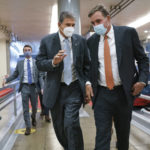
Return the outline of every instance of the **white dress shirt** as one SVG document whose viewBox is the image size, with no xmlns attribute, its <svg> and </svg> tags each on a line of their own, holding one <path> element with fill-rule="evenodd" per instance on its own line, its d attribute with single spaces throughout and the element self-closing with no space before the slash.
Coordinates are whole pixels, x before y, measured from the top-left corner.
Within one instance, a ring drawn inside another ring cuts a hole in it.
<svg viewBox="0 0 150 150">
<path fill-rule="evenodd" d="M 110 30 L 107 34 L 108 38 L 108 42 L 110 49 L 111 62 L 112 68 L 113 77 L 114 81 L 114 85 L 116 86 L 121 85 L 121 80 L 119 75 L 118 64 L 117 60 L 116 47 L 115 43 L 114 30 L 112 24 Z M 99 77 L 98 81 L 99 85 L 103 86 L 107 86 L 106 84 L 105 71 L 104 56 L 104 36 L 101 36 L 100 39 L 99 44 L 98 55 L 99 67 L 98 71 L 99 69 Z"/>
<path fill-rule="evenodd" d="M 28 75 L 27 64 L 27 60 L 29 59 L 25 58 L 24 63 L 24 74 L 23 83 L 28 83 Z M 33 72 L 33 62 L 32 57 L 29 58 L 30 62 L 31 72 L 32 79 L 32 83 L 34 83 Z"/>
</svg>

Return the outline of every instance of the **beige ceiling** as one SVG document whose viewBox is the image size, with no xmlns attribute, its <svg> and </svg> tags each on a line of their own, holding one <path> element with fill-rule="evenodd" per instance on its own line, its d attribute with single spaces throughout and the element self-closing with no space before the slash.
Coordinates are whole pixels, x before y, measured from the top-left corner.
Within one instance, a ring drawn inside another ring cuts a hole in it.
<svg viewBox="0 0 150 150">
<path fill-rule="evenodd" d="M 112 19 L 112 23 L 116 25 L 125 25 L 129 24 L 129 23 L 134 21 L 139 18 L 146 15 L 148 13 L 150 13 L 150 0 L 136 0 L 132 3 L 118 14 L 114 17 Z M 89 29 L 90 23 L 88 18 L 87 15 L 90 9 L 94 7 L 97 4 L 101 4 L 105 5 L 105 6 L 109 11 L 111 5 L 113 6 L 117 4 L 117 3 L 121 1 L 122 0 L 81 0 L 80 5 L 81 18 L 82 30 L 82 34 L 85 34 Z M 149 30 L 150 32 L 150 23 L 149 23 L 139 28 L 137 28 L 137 30 L 139 34 L 141 40 L 145 39 L 147 37 L 148 33 L 146 35 L 144 32 L 145 30 Z M 150 18 L 149 19 L 150 21 Z"/>
<path fill-rule="evenodd" d="M 9 30 L 14 33 L 23 41 L 38 41 L 44 36 L 48 34 L 49 34 L 50 30 L 51 16 L 52 10 L 52 6 L 57 3 L 57 0 L 0 0 L 0 25 L 6 25 L 8 30 Z M 136 19 L 145 15 L 149 12 L 150 12 L 150 0 L 136 0 L 121 12 L 119 14 L 112 18 L 112 23 L 118 25 L 126 25 L 131 22 L 136 20 Z M 90 24 L 89 20 L 87 16 L 88 13 L 91 8 L 98 4 L 103 4 L 109 9 L 111 5 L 116 5 L 117 3 L 121 1 L 122 0 L 80 0 L 80 4 L 81 24 L 81 28 L 82 34 L 85 34 L 89 29 Z M 140 39 L 144 39 L 148 34 L 144 34 L 144 30 L 150 30 L 150 23 L 147 24 L 137 29 L 139 33 L 140 37 Z"/>
<path fill-rule="evenodd" d="M 57 1 L 58 0 L 0 0 L 0 24 L 5 25 L 9 28 L 7 29 L 10 30 L 18 36 L 21 40 L 26 41 L 35 40 L 39 40 L 45 35 L 49 33 L 50 29 L 50 21 L 51 17 L 52 7 Z"/>
</svg>

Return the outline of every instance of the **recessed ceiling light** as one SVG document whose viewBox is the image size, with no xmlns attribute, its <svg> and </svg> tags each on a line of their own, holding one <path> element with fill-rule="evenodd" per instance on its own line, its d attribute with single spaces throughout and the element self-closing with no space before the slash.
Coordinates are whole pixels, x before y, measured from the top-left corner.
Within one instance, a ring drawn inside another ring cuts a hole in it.
<svg viewBox="0 0 150 150">
<path fill-rule="evenodd" d="M 146 37 L 148 38 L 146 39 L 150 39 L 150 35 Z"/>
<path fill-rule="evenodd" d="M 148 33 L 148 30 L 143 31 L 146 33 Z"/>
<path fill-rule="evenodd" d="M 140 27 L 144 25 L 145 25 L 145 24 L 150 22 L 150 13 L 148 13 L 148 14 L 138 19 L 136 19 L 136 20 L 132 22 L 127 25 L 128 26 L 136 28 Z"/>
</svg>

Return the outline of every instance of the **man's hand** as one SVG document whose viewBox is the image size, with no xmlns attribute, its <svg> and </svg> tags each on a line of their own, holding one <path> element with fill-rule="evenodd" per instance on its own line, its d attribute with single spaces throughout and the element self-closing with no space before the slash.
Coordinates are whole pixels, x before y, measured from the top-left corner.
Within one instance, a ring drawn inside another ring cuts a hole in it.
<svg viewBox="0 0 150 150">
<path fill-rule="evenodd" d="M 56 65 L 63 61 L 64 57 L 68 56 L 65 54 L 65 50 L 59 50 L 59 52 L 54 56 L 53 60 L 53 64 Z"/>
<path fill-rule="evenodd" d="M 134 96 L 138 95 L 143 89 L 145 86 L 145 84 L 141 82 L 138 82 L 134 84 L 132 88 L 132 92 L 133 90 L 132 95 Z"/>
<path fill-rule="evenodd" d="M 2 87 L 4 87 L 6 83 L 6 78 L 10 77 L 9 76 L 8 74 L 4 76 L 2 83 Z"/>
<path fill-rule="evenodd" d="M 87 84 L 86 87 L 86 95 L 85 102 L 88 103 L 91 101 L 93 96 L 94 96 L 92 86 L 91 88 L 91 84 Z"/>
</svg>

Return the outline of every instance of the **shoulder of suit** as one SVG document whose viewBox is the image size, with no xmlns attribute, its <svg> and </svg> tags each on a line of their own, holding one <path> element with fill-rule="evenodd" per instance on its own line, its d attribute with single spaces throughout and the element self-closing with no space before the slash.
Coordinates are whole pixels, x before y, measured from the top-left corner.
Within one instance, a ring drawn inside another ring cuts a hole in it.
<svg viewBox="0 0 150 150">
<path fill-rule="evenodd" d="M 87 42 L 92 41 L 100 37 L 100 36 L 95 33 L 87 39 Z"/>
<path fill-rule="evenodd" d="M 17 63 L 19 64 L 25 61 L 24 60 L 23 58 L 21 61 L 20 59 Z"/>
<path fill-rule="evenodd" d="M 114 24 L 113 28 L 117 28 L 123 30 L 135 30 L 135 28 L 127 26 L 115 26 Z"/>
<path fill-rule="evenodd" d="M 54 34 L 49 34 L 44 37 L 43 37 L 41 41 L 46 41 L 50 39 L 52 39 L 58 35 L 58 33 L 52 33 Z"/>
<path fill-rule="evenodd" d="M 37 60 L 33 58 L 31 59 L 35 62 Z"/>
<path fill-rule="evenodd" d="M 73 38 L 74 37 L 78 39 L 86 39 L 84 37 L 78 34 L 73 34 Z"/>
</svg>

